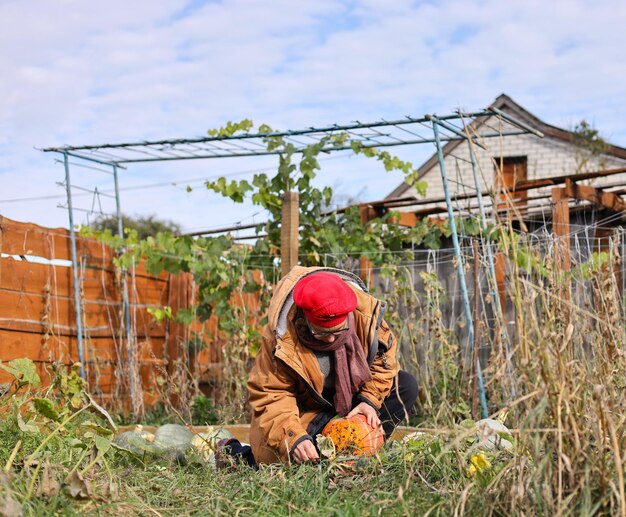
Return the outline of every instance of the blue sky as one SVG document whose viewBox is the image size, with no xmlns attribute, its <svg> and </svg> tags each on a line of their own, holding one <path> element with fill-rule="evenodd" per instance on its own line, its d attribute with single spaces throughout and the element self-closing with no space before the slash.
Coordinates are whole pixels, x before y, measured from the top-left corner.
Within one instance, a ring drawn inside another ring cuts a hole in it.
<svg viewBox="0 0 626 517">
<path fill-rule="evenodd" d="M 150 1 L 0 0 L 0 162 L 0 216 L 51 226 L 67 226 L 67 213 L 56 205 L 64 199 L 24 200 L 32 197 L 62 196 L 63 169 L 53 156 L 35 150 L 41 147 L 201 136 L 209 129 L 244 118 L 283 129 L 450 112 L 457 108 L 477 109 L 487 106 L 503 91 L 546 122 L 568 129 L 585 117 L 611 142 L 625 147 L 626 57 L 621 39 L 626 22 L 626 2 L 615 0 L 506 1 L 502 0 L 383 1 L 299 0 Z M 242 179 L 275 165 L 275 158 L 133 166 L 121 172 L 122 206 L 125 213 L 173 219 L 189 231 L 265 219 L 251 205 L 237 206 L 201 188 L 201 179 L 231 173 Z M 403 179 L 359 158 L 339 154 L 324 161 L 320 182 L 334 187 L 340 200 L 356 196 L 363 200 L 381 199 Z M 93 170 L 75 169 L 71 183 L 87 188 L 110 189 L 110 178 Z M 419 165 L 433 151 L 423 146 L 399 149 L 401 156 Z M 75 205 L 88 211 L 95 206 L 111 212 L 110 200 L 78 197 Z M 78 212 L 76 222 L 85 223 L 93 214 Z M 189 182 L 195 187 L 189 194 L 185 187 Z"/>
</svg>

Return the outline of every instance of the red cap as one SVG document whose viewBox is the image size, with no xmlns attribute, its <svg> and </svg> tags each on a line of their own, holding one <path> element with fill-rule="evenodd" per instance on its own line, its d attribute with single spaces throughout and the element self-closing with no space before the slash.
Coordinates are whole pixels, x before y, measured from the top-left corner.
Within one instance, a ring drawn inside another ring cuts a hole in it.
<svg viewBox="0 0 626 517">
<path fill-rule="evenodd" d="M 355 292 L 338 276 L 331 273 L 320 272 L 306 276 L 297 283 L 294 289 L 293 296 L 296 305 L 301 308 L 309 321 L 314 325 L 326 328 L 334 327 L 342 323 L 357 306 L 357 298 Z"/>
</svg>

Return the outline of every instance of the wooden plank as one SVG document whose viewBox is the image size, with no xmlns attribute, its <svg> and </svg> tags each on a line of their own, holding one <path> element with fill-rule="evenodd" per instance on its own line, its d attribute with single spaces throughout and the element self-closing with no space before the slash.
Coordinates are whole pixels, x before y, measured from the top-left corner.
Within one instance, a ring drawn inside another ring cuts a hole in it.
<svg viewBox="0 0 626 517">
<path fill-rule="evenodd" d="M 148 277 L 135 275 L 128 278 L 128 287 L 131 303 L 144 305 L 161 307 L 167 303 L 168 283 L 156 277 Z M 88 300 L 108 300 L 121 301 L 122 296 L 116 280 L 116 276 L 114 273 L 102 270 L 86 269 L 81 280 L 81 285 L 84 297 Z M 73 297 L 73 287 L 68 294 Z"/>
<path fill-rule="evenodd" d="M 5 218 L 0 218 L 0 231 L 3 235 L 2 242 L 2 248 L 0 252 L 9 254 L 22 255 L 30 255 L 48 258 L 49 259 L 67 259 L 71 258 L 70 249 L 69 231 L 61 228 L 52 229 L 39 226 L 32 223 L 21 223 Z"/>
<path fill-rule="evenodd" d="M 1 252 L 13 255 L 34 256 L 52 260 L 71 260 L 71 239 L 70 232 L 63 228 L 47 228 L 31 223 L 18 222 L 3 218 L 0 222 L 0 230 L 3 234 Z M 86 239 L 76 235 L 77 256 L 79 260 L 83 257 L 91 262 L 111 263 L 115 252 L 108 246 L 94 239 Z"/>
<path fill-rule="evenodd" d="M 299 238 L 299 192 L 285 192 L 281 211 L 281 273 L 284 278 L 298 262 Z"/>
<path fill-rule="evenodd" d="M 557 268 L 563 271 L 569 271 L 571 267 L 570 252 L 570 241 L 569 237 L 570 227 L 568 186 L 564 188 L 552 188 L 553 215 L 553 231 L 557 238 L 555 249 L 555 259 Z"/>
<path fill-rule="evenodd" d="M 520 181 L 516 187 L 516 191 L 524 190 L 528 190 L 565 183 L 569 180 L 575 179 L 578 181 L 603 177 L 607 177 L 613 175 L 626 173 L 626 167 L 618 168 L 572 175 L 556 176 L 548 178 L 544 178 Z"/>
<path fill-rule="evenodd" d="M 67 294 L 67 287 L 69 283 L 70 275 L 70 269 L 66 267 L 56 267 L 46 264 L 39 264 L 5 257 L 0 259 L 2 265 L 0 277 L 0 289 L 27 292 L 35 292 L 39 293 L 43 292 L 47 284 L 57 284 L 61 294 Z"/>
<path fill-rule="evenodd" d="M 168 332 L 166 346 L 167 374 L 173 376 L 183 360 L 186 363 L 187 355 L 184 349 L 184 343 L 187 330 L 184 325 L 172 320 L 168 322 Z M 188 273 L 171 276 L 169 287 L 168 305 L 172 308 L 174 315 L 179 310 L 189 307 L 192 303 L 192 275 Z M 174 393 L 171 397 L 171 401 L 175 406 L 178 402 L 178 396 Z"/>
<path fill-rule="evenodd" d="M 66 335 L 75 335 L 75 322 L 74 303 L 72 298 L 41 294 L 21 293 L 13 291 L 0 290 L 0 328 L 10 330 L 46 333 L 46 328 L 51 332 Z M 118 331 L 121 308 L 120 302 L 92 301 L 86 300 L 83 306 L 83 317 L 85 325 L 85 331 L 89 334 L 103 335 L 107 331 L 109 335 Z M 148 307 L 131 305 L 131 316 L 136 334 L 140 336 L 151 335 L 163 335 L 164 331 L 162 325 L 157 324 L 154 319 L 148 312 Z"/>
<path fill-rule="evenodd" d="M 80 261 L 81 257 L 87 264 L 101 265 L 108 265 L 112 264 L 113 259 L 116 255 L 116 251 L 99 240 L 92 238 L 83 238 L 77 235 L 76 243 L 77 249 L 77 256 Z M 71 260 L 71 254 L 69 258 Z"/>
<path fill-rule="evenodd" d="M 167 283 L 170 275 L 167 271 L 162 271 L 156 275 L 148 272 L 145 266 L 145 259 L 141 259 L 133 268 L 129 269 L 137 277 L 145 277 Z M 90 255 L 90 260 L 87 260 L 86 269 L 103 270 L 111 274 L 115 275 L 119 274 L 118 269 L 113 263 L 112 260 L 104 260 L 104 258 L 97 258 L 93 259 Z"/>
<path fill-rule="evenodd" d="M 71 328 L 74 314 L 69 312 L 73 305 L 68 297 L 56 297 L 51 295 L 24 293 L 12 291 L 0 290 L 0 306 L 2 310 L 0 314 L 0 328 L 21 329 L 21 323 L 39 323 L 43 326 L 53 323 L 63 328 Z"/>
<path fill-rule="evenodd" d="M 612 192 L 604 192 L 591 186 L 578 184 L 573 182 L 566 183 L 566 191 L 568 196 L 577 199 L 585 200 L 617 212 L 626 211 L 626 204 L 621 197 Z"/>
<path fill-rule="evenodd" d="M 51 361 L 69 366 L 78 360 L 76 338 L 60 339 L 53 336 L 43 346 L 41 336 L 33 334 L 0 331 L 0 360 L 7 362 L 13 359 L 26 357 L 34 361 L 45 387 L 50 381 Z M 88 340 L 85 344 L 85 369 L 89 389 L 97 392 L 105 399 L 112 400 L 110 395 L 118 386 L 119 381 L 118 376 L 122 370 L 113 339 L 104 338 L 97 340 Z M 166 362 L 162 355 L 157 357 L 154 352 L 163 351 L 165 340 L 161 338 L 148 340 L 138 345 L 140 351 L 139 370 L 146 402 L 152 404 L 158 402 L 158 395 L 153 392 L 156 379 L 161 376 L 166 367 Z M 12 376 L 0 369 L 0 383 L 11 382 Z M 125 394 L 125 388 L 120 386 L 121 393 Z"/>
<path fill-rule="evenodd" d="M 70 267 L 36 263 L 4 257 L 0 260 L 2 264 L 0 271 L 0 289 L 31 293 L 42 293 L 48 291 L 55 295 L 70 297 L 74 297 L 72 272 Z M 121 300 L 121 295 L 115 282 L 115 273 L 106 270 L 86 268 L 82 274 L 81 287 L 84 297 L 89 300 Z M 129 280 L 130 293 L 134 295 L 135 303 L 159 306 L 165 305 L 167 301 L 167 281 L 160 278 L 141 276 L 137 275 Z"/>
<path fill-rule="evenodd" d="M 497 251 L 495 255 L 495 259 L 494 264 L 495 270 L 496 282 L 501 309 L 501 314 L 506 316 L 506 306 L 507 302 L 506 293 L 506 268 L 505 255 L 501 252 Z"/>
<path fill-rule="evenodd" d="M 40 294 L 48 292 L 53 295 L 73 298 L 74 294 L 73 285 L 73 275 L 70 267 L 42 264 L 8 258 L 2 259 L 3 265 L 2 269 L 3 273 L 0 279 L 0 289 L 18 292 Z M 114 281 L 114 277 L 112 273 L 86 269 L 80 281 L 84 297 L 93 299 L 120 298 Z M 150 290 L 150 296 L 154 296 Z"/>
<path fill-rule="evenodd" d="M 417 214 L 412 212 L 400 212 L 399 216 L 390 218 L 389 222 L 393 224 L 398 224 L 403 226 L 412 227 L 416 226 L 418 220 Z"/>
<path fill-rule="evenodd" d="M 168 301 L 168 295 L 169 287 L 168 283 L 155 278 L 143 277 L 137 277 L 133 278 L 129 278 L 128 287 L 129 289 L 130 303 L 144 305 L 161 307 L 167 305 Z"/>
<path fill-rule="evenodd" d="M 519 218 L 520 214 L 526 211 L 528 198 L 528 190 L 517 190 L 517 185 L 527 180 L 527 158 L 524 156 L 503 158 L 498 160 L 495 169 L 496 185 L 496 189 L 499 193 L 498 198 L 501 202 L 496 205 L 497 210 L 503 212 L 511 211 L 511 216 L 515 218 Z"/>
<path fill-rule="evenodd" d="M 0 330 L 0 360 L 4 362 L 20 358 L 28 358 L 35 361 L 46 362 L 52 362 L 59 361 L 68 365 L 79 360 L 77 338 L 64 336 L 44 336 L 32 333 L 18 332 Z M 114 363 L 125 360 L 125 351 L 118 351 L 117 347 L 124 346 L 111 337 L 103 337 L 99 338 L 90 338 L 83 341 L 85 363 L 93 362 Z M 164 361 L 165 351 L 165 336 L 138 339 L 137 346 L 139 361 L 143 362 Z M 122 357 L 118 357 L 121 352 Z"/>
<path fill-rule="evenodd" d="M 28 358 L 34 361 L 41 361 L 45 362 L 60 361 L 65 364 L 69 364 L 73 361 L 69 339 L 52 336 L 46 339 L 41 335 L 31 333 L 15 332 L 4 330 L 0 330 L 0 360 L 4 362 L 20 358 Z"/>
<path fill-rule="evenodd" d="M 12 255 L 36 256 L 48 259 L 65 260 L 71 260 L 71 243 L 70 232 L 63 228 L 47 228 L 31 223 L 23 223 L 0 217 L 0 231 L 2 235 L 0 252 Z M 79 260 L 84 259 L 89 264 L 110 268 L 116 252 L 107 245 L 93 238 L 83 238 L 76 234 L 77 256 Z M 136 267 L 136 274 L 150 276 L 145 269 L 145 262 L 141 261 Z M 167 278 L 167 272 L 162 272 L 158 277 L 164 280 Z"/>
<path fill-rule="evenodd" d="M 166 341 L 165 336 L 160 336 L 158 337 L 149 337 L 138 340 L 136 345 L 140 362 L 150 362 L 154 360 L 165 362 L 166 352 Z"/>
</svg>

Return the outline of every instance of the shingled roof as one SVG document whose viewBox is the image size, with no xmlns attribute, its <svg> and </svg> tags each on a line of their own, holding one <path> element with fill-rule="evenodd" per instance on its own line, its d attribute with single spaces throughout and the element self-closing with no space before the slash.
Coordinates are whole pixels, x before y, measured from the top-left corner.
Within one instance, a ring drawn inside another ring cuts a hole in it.
<svg viewBox="0 0 626 517">
<path fill-rule="evenodd" d="M 572 142 L 575 135 L 573 132 L 548 124 L 544 122 L 524 108 L 507 95 L 503 93 L 496 98 L 489 108 L 496 108 L 510 114 L 518 120 L 543 133 L 546 137 L 550 137 L 570 143 Z M 437 162 L 437 156 L 435 152 L 418 170 L 418 175 L 420 179 L 435 166 Z M 621 159 L 626 159 L 626 148 L 608 144 L 606 150 L 606 154 L 614 156 Z M 385 199 L 397 198 L 403 195 L 411 186 L 403 182 L 391 192 Z M 446 143 L 443 147 L 444 156 L 452 152 L 463 141 L 459 140 L 453 140 Z M 474 121 L 477 130 L 484 121 L 478 119 Z"/>
</svg>

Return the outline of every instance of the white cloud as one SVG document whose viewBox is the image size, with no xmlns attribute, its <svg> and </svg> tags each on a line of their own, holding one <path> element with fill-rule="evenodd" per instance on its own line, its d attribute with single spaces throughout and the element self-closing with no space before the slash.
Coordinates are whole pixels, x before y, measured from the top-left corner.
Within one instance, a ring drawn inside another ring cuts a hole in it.
<svg viewBox="0 0 626 517">
<path fill-rule="evenodd" d="M 584 117 L 619 145 L 626 146 L 626 130 L 620 108 L 626 104 L 626 91 L 623 86 L 626 60 L 619 38 L 626 22 L 626 5 L 618 0 L 598 1 L 588 0 L 504 2 L 496 0 L 444 0 L 439 2 L 322 0 L 284 1 L 225 0 L 221 2 L 150 1 L 146 0 L 104 2 L 21 0 L 0 3 L 0 64 L 4 79 L 0 84 L 0 199 L 49 195 L 63 192 L 54 183 L 63 179 L 62 168 L 54 164 L 53 157 L 34 151 L 33 146 L 114 142 L 152 138 L 198 136 L 211 127 L 246 117 L 281 129 L 448 111 L 460 106 L 473 109 L 485 106 L 504 91 L 545 121 L 568 128 Z M 155 213 L 192 227 L 227 224 L 256 211 L 255 207 L 239 207 L 197 189 L 190 195 L 172 188 L 147 190 L 145 194 L 122 195 L 122 205 L 130 213 Z M 339 188 L 343 194 L 358 193 L 365 186 L 368 199 L 384 197 L 401 179 L 357 158 L 330 161 L 321 179 Z M 121 174 L 121 187 L 249 168 L 249 163 L 226 160 L 221 163 L 193 162 L 131 168 Z M 66 225 L 66 215 L 51 201 L 0 204 L 0 215 L 50 225 Z M 419 163 L 432 149 L 396 149 L 400 154 Z M 77 184 L 102 181 L 78 169 L 72 173 Z"/>
</svg>

